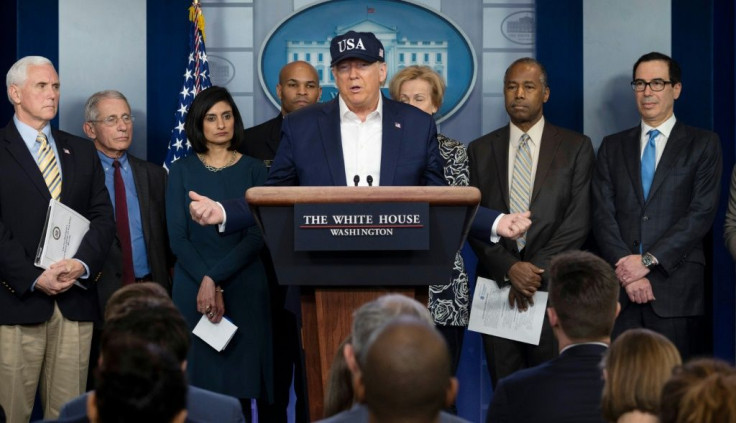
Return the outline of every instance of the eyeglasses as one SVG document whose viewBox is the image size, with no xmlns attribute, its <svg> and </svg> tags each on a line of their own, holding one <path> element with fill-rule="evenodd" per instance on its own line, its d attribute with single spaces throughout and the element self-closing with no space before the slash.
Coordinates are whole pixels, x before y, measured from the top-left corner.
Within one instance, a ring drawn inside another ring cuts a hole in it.
<svg viewBox="0 0 736 423">
<path fill-rule="evenodd" d="M 90 122 L 96 123 L 100 123 L 106 126 L 111 127 L 117 125 L 119 120 L 121 120 L 127 125 L 131 124 L 135 120 L 134 116 L 125 114 L 119 117 L 115 115 L 108 116 L 103 119 L 99 120 L 91 120 Z"/>
<path fill-rule="evenodd" d="M 649 82 L 639 79 L 632 81 L 631 84 L 632 89 L 637 92 L 644 92 L 648 85 L 652 91 L 658 92 L 663 90 L 667 84 L 671 84 L 674 86 L 674 81 L 668 81 L 658 78 L 652 80 Z"/>
</svg>

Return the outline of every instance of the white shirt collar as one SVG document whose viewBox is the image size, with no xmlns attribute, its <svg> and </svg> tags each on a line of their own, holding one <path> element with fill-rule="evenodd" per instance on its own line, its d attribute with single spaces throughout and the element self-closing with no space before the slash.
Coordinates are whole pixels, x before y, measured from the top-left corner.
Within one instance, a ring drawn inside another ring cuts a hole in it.
<svg viewBox="0 0 736 423">
<path fill-rule="evenodd" d="M 668 139 L 670 136 L 672 130 L 676 123 L 676 118 L 674 114 L 665 121 L 657 127 L 655 128 L 648 125 L 643 121 L 641 122 L 642 134 L 643 136 L 653 129 L 656 129 L 663 135 Z"/>
<path fill-rule="evenodd" d="M 532 145 L 538 147 L 541 143 L 541 139 L 544 128 L 545 122 L 543 115 L 539 121 L 534 124 L 526 133 L 530 137 L 530 141 Z M 520 139 L 524 132 L 514 124 L 511 122 L 509 123 L 510 131 L 511 148 L 515 148 L 519 146 Z"/>
<path fill-rule="evenodd" d="M 340 116 L 340 120 L 342 124 L 346 119 L 351 120 L 359 120 L 356 114 L 350 110 L 345 102 L 339 94 L 338 97 L 339 108 Z M 380 119 L 382 117 L 383 95 L 379 93 L 379 98 L 378 103 L 376 109 L 369 114 L 366 119 L 367 120 L 375 116 Z"/>
</svg>

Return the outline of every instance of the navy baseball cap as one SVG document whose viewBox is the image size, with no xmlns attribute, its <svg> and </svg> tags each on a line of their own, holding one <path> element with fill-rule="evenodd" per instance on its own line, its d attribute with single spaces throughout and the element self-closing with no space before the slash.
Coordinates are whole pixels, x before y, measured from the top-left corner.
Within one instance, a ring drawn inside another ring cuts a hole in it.
<svg viewBox="0 0 736 423">
<path fill-rule="evenodd" d="M 331 40 L 330 51 L 332 60 L 330 66 L 333 66 L 342 61 L 349 58 L 357 58 L 372 63 L 377 61 L 384 62 L 385 51 L 382 44 L 373 33 L 350 31 L 342 35 L 337 36 Z"/>
</svg>

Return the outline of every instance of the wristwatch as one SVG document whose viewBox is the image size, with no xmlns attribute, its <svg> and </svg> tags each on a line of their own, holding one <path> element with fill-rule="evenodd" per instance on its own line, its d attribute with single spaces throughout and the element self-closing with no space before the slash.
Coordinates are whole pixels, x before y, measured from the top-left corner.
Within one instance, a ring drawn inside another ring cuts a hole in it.
<svg viewBox="0 0 736 423">
<path fill-rule="evenodd" d="M 656 258 L 650 253 L 648 252 L 643 255 L 642 256 L 641 260 L 643 265 L 644 266 L 649 269 L 657 264 Z"/>
</svg>

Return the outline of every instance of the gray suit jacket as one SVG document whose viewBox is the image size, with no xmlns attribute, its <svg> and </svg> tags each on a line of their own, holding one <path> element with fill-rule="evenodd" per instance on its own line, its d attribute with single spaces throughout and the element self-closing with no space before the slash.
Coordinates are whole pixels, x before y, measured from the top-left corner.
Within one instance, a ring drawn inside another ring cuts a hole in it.
<svg viewBox="0 0 736 423">
<path fill-rule="evenodd" d="M 240 403 L 236 398 L 195 387 L 190 385 L 188 390 L 187 401 L 188 420 L 193 421 L 225 423 L 244 423 L 245 421 Z M 65 404 L 60 412 L 59 419 L 61 421 L 71 420 L 80 422 L 87 421 L 86 416 L 87 412 L 86 407 L 88 392 Z"/>
<path fill-rule="evenodd" d="M 594 200 L 594 219 L 593 232 L 603 257 L 613 265 L 622 257 L 649 251 L 660 263 L 647 276 L 651 284 L 656 301 L 652 302 L 653 310 L 661 317 L 691 316 L 704 314 L 704 280 L 705 258 L 702 241 L 711 228 L 717 210 L 722 169 L 721 148 L 718 135 L 712 132 L 687 126 L 677 121 L 671 133 L 656 170 L 648 198 L 644 199 L 641 181 L 640 148 L 641 127 L 638 126 L 604 138 L 598 153 L 597 166 L 592 185 Z M 623 308 L 630 302 L 622 287 L 620 298 Z"/>
<path fill-rule="evenodd" d="M 128 153 L 128 159 L 130 164 L 139 201 L 144 238 L 153 280 L 171 292 L 171 280 L 169 270 L 173 265 L 173 256 L 169 247 L 166 223 L 165 204 L 165 194 L 168 175 L 163 167 L 156 165 L 133 156 Z M 104 313 L 104 308 L 110 296 L 122 285 L 122 255 L 119 240 L 115 237 L 104 265 L 102 276 L 98 282 L 98 294 L 100 309 Z M 109 194 L 114 197 L 114 192 Z"/>
<path fill-rule="evenodd" d="M 580 248 L 587 237 L 590 227 L 590 203 L 589 186 L 594 164 L 594 154 L 591 142 L 587 136 L 555 126 L 546 121 L 542 137 L 530 205 L 532 224 L 527 234 L 524 260 L 546 270 L 550 257 L 564 251 Z M 470 167 L 470 185 L 478 187 L 482 194 L 480 206 L 509 213 L 509 183 L 508 179 L 509 129 L 507 125 L 472 142 L 468 148 Z M 470 243 L 478 257 L 478 275 L 487 277 L 501 283 L 512 265 L 521 260 L 514 240 L 504 239 L 493 245 L 470 238 Z M 546 282 L 546 272 L 542 278 Z"/>
</svg>

